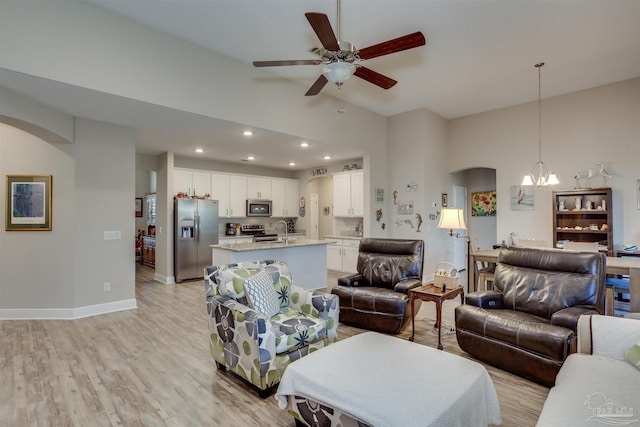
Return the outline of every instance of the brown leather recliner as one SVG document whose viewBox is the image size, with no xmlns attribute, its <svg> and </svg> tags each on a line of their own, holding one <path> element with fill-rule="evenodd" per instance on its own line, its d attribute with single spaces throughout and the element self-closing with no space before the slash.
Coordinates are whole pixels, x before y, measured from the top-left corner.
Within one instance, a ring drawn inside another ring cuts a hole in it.
<svg viewBox="0 0 640 427">
<path fill-rule="evenodd" d="M 606 255 L 597 253 L 584 253 L 516 247 L 501 248 L 495 273 L 494 290 L 471 293 L 467 296 L 465 304 L 457 307 L 455 311 L 456 333 L 460 348 L 478 359 L 546 386 L 553 386 L 557 374 L 568 355 L 575 350 L 575 335 L 578 318 L 584 314 L 604 314 Z"/>
<path fill-rule="evenodd" d="M 338 285 L 330 291 L 340 298 L 339 322 L 362 328 L 392 334 L 399 333 L 411 317 L 408 290 L 422 285 L 424 246 L 423 240 L 365 238 L 360 241 L 356 273 L 338 278 Z M 418 303 L 416 309 L 420 308 Z"/>
</svg>

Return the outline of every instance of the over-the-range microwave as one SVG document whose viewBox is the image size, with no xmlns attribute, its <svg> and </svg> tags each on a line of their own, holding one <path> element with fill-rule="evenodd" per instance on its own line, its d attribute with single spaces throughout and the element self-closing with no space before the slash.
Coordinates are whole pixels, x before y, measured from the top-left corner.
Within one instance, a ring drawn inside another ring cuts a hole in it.
<svg viewBox="0 0 640 427">
<path fill-rule="evenodd" d="M 270 217 L 272 214 L 272 200 L 256 199 L 247 199 L 246 204 L 246 217 Z"/>
</svg>

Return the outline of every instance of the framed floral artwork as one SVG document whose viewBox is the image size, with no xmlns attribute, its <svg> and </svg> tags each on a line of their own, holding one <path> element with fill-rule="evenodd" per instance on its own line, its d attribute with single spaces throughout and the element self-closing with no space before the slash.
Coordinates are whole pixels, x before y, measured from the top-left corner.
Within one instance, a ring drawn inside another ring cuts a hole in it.
<svg viewBox="0 0 640 427">
<path fill-rule="evenodd" d="M 472 193 L 471 204 L 472 202 L 472 216 L 496 216 L 496 191 L 495 191 L 476 192 Z"/>
</svg>

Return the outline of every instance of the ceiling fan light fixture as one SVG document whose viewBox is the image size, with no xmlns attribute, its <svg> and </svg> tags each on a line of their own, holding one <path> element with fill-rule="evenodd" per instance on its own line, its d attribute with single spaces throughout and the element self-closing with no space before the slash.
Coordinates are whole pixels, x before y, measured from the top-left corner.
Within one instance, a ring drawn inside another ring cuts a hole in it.
<svg viewBox="0 0 640 427">
<path fill-rule="evenodd" d="M 356 66 L 354 64 L 342 61 L 337 61 L 325 65 L 322 72 L 329 82 L 340 85 L 350 78 L 356 70 Z"/>
</svg>

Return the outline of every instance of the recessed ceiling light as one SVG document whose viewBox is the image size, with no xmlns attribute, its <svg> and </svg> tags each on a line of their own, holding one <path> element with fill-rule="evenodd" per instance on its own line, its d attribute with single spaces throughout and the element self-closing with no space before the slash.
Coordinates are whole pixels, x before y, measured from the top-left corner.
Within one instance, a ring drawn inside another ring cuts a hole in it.
<svg viewBox="0 0 640 427">
<path fill-rule="evenodd" d="M 201 148 L 196 148 L 195 151 L 197 153 L 202 153 L 205 151 Z"/>
<path fill-rule="evenodd" d="M 249 130 L 245 130 L 243 133 L 244 136 L 252 136 L 253 134 L 253 132 Z"/>
<path fill-rule="evenodd" d="M 255 160 L 255 157 L 253 156 L 249 156 L 248 155 L 247 160 L 251 161 Z"/>
<path fill-rule="evenodd" d="M 305 148 L 306 148 L 310 145 L 309 144 L 308 142 L 302 142 L 300 145 L 300 147 Z"/>
<path fill-rule="evenodd" d="M 289 162 L 289 166 L 295 166 L 295 162 Z"/>
<path fill-rule="evenodd" d="M 326 154 L 323 158 L 325 159 L 323 160 L 330 160 L 331 158 L 331 156 L 327 155 Z"/>
</svg>

